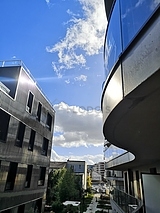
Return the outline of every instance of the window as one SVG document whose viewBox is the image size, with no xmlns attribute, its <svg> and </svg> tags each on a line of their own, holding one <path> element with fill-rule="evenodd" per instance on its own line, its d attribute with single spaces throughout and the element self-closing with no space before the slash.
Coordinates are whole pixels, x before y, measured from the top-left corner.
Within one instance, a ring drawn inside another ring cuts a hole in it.
<svg viewBox="0 0 160 213">
<path fill-rule="evenodd" d="M 41 118 L 41 113 L 42 105 L 39 101 L 37 112 L 37 116 L 36 117 L 39 122 Z"/>
<path fill-rule="evenodd" d="M 13 98 L 15 98 L 16 91 L 17 89 L 17 85 L 20 69 L 20 67 L 1 67 L 0 72 L 0 90 L 4 91 L 6 93 Z"/>
<path fill-rule="evenodd" d="M 48 114 L 47 112 L 47 119 L 46 124 L 47 128 L 51 131 L 52 121 L 52 117 L 49 112 Z"/>
<path fill-rule="evenodd" d="M 119 1 L 116 1 L 114 7 L 111 18 L 110 18 L 108 27 L 105 42 L 105 61 L 106 77 L 107 77 L 111 70 L 114 65 L 118 59 L 119 56 L 122 51 L 121 35 L 120 20 L 120 14 L 119 5 Z"/>
<path fill-rule="evenodd" d="M 21 121 L 19 124 L 17 135 L 17 137 L 16 141 L 15 146 L 22 147 L 23 139 L 24 138 L 25 126 Z"/>
<path fill-rule="evenodd" d="M 7 138 L 8 128 L 10 119 L 10 115 L 5 112 L 4 111 L 0 109 L 0 141 L 5 142 Z"/>
<path fill-rule="evenodd" d="M 31 113 L 33 101 L 33 97 L 34 97 L 32 93 L 30 91 L 29 93 L 28 100 L 26 110 L 30 113 Z"/>
<path fill-rule="evenodd" d="M 5 190 L 13 190 L 16 176 L 18 164 L 19 163 L 11 162 L 10 163 L 8 174 L 6 183 Z"/>
<path fill-rule="evenodd" d="M 41 154 L 47 156 L 48 147 L 49 141 L 48 139 L 44 137 L 43 140 L 43 142 Z"/>
<path fill-rule="evenodd" d="M 29 188 L 30 186 L 31 179 L 32 173 L 33 165 L 28 165 L 27 170 L 26 180 L 25 184 L 25 188 Z"/>
<path fill-rule="evenodd" d="M 122 30 L 124 49 L 134 37 L 144 24 L 150 16 L 153 13 L 160 1 L 155 1 L 151 0 L 143 1 L 139 2 L 138 0 L 129 0 L 125 1 L 123 0 L 120 1 L 121 7 L 121 12 Z"/>
<path fill-rule="evenodd" d="M 46 168 L 44 167 L 40 167 L 40 174 L 38 182 L 38 186 L 44 185 L 45 180 Z"/>
<path fill-rule="evenodd" d="M 18 207 L 18 212 L 16 213 L 24 213 L 25 208 L 25 204 L 21 205 Z"/>
<path fill-rule="evenodd" d="M 31 131 L 29 142 L 28 149 L 29 151 L 33 151 L 34 143 L 35 139 L 35 135 L 36 133 L 32 128 Z"/>
</svg>

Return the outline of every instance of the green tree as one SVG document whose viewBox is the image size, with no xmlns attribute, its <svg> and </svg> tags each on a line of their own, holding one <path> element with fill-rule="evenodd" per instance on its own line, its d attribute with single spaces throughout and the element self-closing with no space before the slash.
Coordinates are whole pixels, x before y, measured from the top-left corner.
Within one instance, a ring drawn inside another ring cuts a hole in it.
<svg viewBox="0 0 160 213">
<path fill-rule="evenodd" d="M 60 201 L 59 192 L 59 186 L 61 183 L 63 179 L 64 175 L 66 171 L 66 170 L 64 167 L 63 169 L 51 170 L 50 174 L 49 172 L 48 181 L 47 193 L 46 198 L 47 202 L 45 202 L 49 205 L 52 205 L 53 201 Z"/>
<path fill-rule="evenodd" d="M 61 202 L 63 202 L 67 200 L 74 200 L 79 197 L 79 192 L 77 188 L 76 180 L 77 180 L 75 175 L 72 170 L 73 169 L 67 169 L 65 173 L 62 181 L 60 185 L 59 186 L 59 193 Z"/>
<path fill-rule="evenodd" d="M 89 174 L 87 177 L 87 192 L 91 193 L 92 182 L 91 177 Z"/>
<path fill-rule="evenodd" d="M 64 168 L 62 169 L 53 170 L 49 173 L 48 180 L 48 185 L 46 198 L 47 200 L 46 204 L 50 205 L 52 206 L 52 210 L 56 212 L 64 212 L 62 211 L 64 207 L 62 203 L 67 200 L 80 200 L 81 184 L 80 177 L 75 175 L 72 169 L 68 169 Z"/>
</svg>

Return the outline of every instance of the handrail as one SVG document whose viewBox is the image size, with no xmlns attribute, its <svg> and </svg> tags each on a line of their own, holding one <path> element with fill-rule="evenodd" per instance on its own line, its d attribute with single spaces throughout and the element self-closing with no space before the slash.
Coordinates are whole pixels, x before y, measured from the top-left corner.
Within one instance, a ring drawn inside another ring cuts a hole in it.
<svg viewBox="0 0 160 213">
<path fill-rule="evenodd" d="M 135 197 L 128 194 L 121 190 L 117 189 L 113 187 L 111 191 L 110 190 L 111 197 L 118 206 L 118 207 L 122 209 L 122 211 L 132 213 L 138 213 L 141 208 L 143 205 L 142 201 L 136 198 Z"/>
</svg>

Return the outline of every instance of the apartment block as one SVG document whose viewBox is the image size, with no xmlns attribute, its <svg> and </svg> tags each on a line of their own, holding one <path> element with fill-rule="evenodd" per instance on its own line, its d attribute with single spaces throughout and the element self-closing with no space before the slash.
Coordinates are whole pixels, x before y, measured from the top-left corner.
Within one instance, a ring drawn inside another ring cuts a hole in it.
<svg viewBox="0 0 160 213">
<path fill-rule="evenodd" d="M 55 112 L 52 106 L 40 89 L 23 62 L 18 60 L 12 61 L 1 61 L 0 64 L 0 212 L 5 213 L 42 212 L 45 204 L 45 196 L 51 151 Z"/>
</svg>

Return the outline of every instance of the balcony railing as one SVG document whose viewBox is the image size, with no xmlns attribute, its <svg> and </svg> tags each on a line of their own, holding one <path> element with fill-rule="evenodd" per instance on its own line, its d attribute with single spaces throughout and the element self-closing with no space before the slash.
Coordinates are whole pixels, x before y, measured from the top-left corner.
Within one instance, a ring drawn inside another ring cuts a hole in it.
<svg viewBox="0 0 160 213">
<path fill-rule="evenodd" d="M 110 192 L 111 194 L 110 196 L 112 200 L 116 203 L 118 209 L 121 209 L 121 212 L 135 213 L 139 213 L 139 211 L 142 207 L 143 206 L 142 201 L 128 194 L 123 191 L 119 190 L 115 188 L 112 188 L 114 189 Z"/>
</svg>

